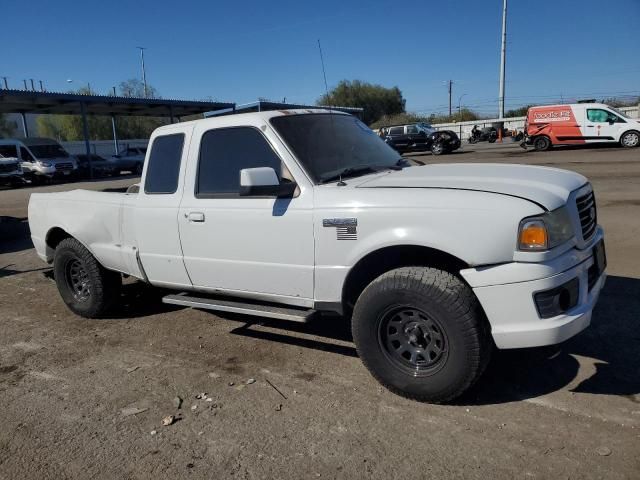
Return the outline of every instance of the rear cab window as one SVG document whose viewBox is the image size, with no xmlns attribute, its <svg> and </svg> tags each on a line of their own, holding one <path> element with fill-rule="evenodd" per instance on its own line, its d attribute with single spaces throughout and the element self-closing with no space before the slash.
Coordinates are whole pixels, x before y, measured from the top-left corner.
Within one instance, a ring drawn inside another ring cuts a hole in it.
<svg viewBox="0 0 640 480">
<path fill-rule="evenodd" d="M 172 194 L 177 191 L 180 168 L 185 136 L 182 132 L 176 134 L 162 135 L 155 138 L 152 145 L 147 167 L 145 181 L 144 190 L 146 194 Z"/>
</svg>

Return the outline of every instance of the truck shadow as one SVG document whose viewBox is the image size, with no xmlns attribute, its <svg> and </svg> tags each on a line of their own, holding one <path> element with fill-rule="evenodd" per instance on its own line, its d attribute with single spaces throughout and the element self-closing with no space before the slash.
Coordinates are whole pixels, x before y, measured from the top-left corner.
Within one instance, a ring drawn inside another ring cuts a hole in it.
<svg viewBox="0 0 640 480">
<path fill-rule="evenodd" d="M 316 350 L 329 352 L 349 357 L 358 357 L 357 352 L 352 342 L 350 322 L 342 317 L 335 315 L 323 315 L 317 314 L 307 323 L 300 323 L 276 320 L 219 312 L 215 312 L 216 316 L 226 319 L 245 322 L 245 324 L 232 330 L 232 334 Z M 336 341 L 349 343 L 349 345 L 335 343 Z M 273 332 L 278 329 L 283 333 Z"/>
<path fill-rule="evenodd" d="M 589 328 L 560 346 L 534 349 L 496 351 L 487 370 L 476 386 L 456 403 L 468 405 L 497 404 L 533 398 L 565 388 L 570 385 L 570 392 L 603 395 L 614 395 L 626 397 L 635 402 L 640 402 L 640 370 L 638 366 L 638 352 L 640 348 L 640 279 L 610 276 L 601 295 Z M 596 373 L 581 381 L 575 382 L 581 367 L 592 365 Z"/>
<path fill-rule="evenodd" d="M 589 328 L 572 339 L 559 346 L 541 348 L 495 351 L 485 373 L 475 386 L 455 403 L 459 405 L 484 405 L 514 402 L 542 396 L 563 389 L 582 394 L 611 395 L 626 397 L 631 401 L 640 403 L 640 370 L 638 366 L 638 352 L 640 348 L 640 279 L 609 276 Z M 346 357 L 358 357 L 352 342 L 349 320 L 331 315 L 318 315 L 307 323 L 298 323 L 220 312 L 210 312 L 217 317 L 243 324 L 231 329 L 232 334 L 342 355 Z M 120 309 L 108 317 L 125 319 L 148 316 L 178 310 L 184 307 L 163 304 L 161 300 L 166 291 L 137 282 L 124 285 Z M 578 375 L 581 369 L 596 372 L 578 382 Z"/>
<path fill-rule="evenodd" d="M 33 248 L 33 244 L 31 240 L 29 227 L 27 218 L 21 218 L 4 216 L 0 218 L 0 254 L 17 252 Z"/>
</svg>

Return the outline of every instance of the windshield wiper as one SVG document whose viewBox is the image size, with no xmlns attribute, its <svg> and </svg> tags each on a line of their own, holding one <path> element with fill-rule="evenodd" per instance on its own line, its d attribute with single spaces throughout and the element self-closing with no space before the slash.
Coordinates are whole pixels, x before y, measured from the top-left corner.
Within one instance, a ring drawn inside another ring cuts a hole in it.
<svg viewBox="0 0 640 480">
<path fill-rule="evenodd" d="M 363 173 L 369 173 L 377 171 L 376 167 L 369 165 L 364 165 L 362 166 L 348 167 L 335 174 L 331 174 L 321 179 L 321 183 L 328 183 L 337 180 L 341 180 L 342 178 L 357 175 Z"/>
</svg>

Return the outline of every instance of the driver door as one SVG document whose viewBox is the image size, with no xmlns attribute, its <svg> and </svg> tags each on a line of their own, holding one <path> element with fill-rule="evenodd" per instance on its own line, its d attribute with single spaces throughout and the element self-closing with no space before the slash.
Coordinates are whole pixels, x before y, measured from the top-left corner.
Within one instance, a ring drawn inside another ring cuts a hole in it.
<svg viewBox="0 0 640 480">
<path fill-rule="evenodd" d="M 313 191 L 294 167 L 288 168 L 283 159 L 287 151 L 274 134 L 263 125 L 250 126 L 244 125 L 212 129 L 205 121 L 195 128 L 185 191 L 178 215 L 178 221 L 185 266 L 194 286 L 206 290 L 262 298 L 277 296 L 281 302 L 310 307 L 313 297 L 314 250 L 312 197 Z M 281 180 L 283 176 L 297 182 L 299 187 L 292 198 L 252 197 L 239 195 L 240 169 L 271 166 Z"/>
<path fill-rule="evenodd" d="M 584 130 L 585 140 L 588 143 L 603 142 L 615 142 L 619 137 L 624 126 L 625 122 L 618 116 L 612 112 L 601 108 L 587 108 L 585 114 Z"/>
</svg>

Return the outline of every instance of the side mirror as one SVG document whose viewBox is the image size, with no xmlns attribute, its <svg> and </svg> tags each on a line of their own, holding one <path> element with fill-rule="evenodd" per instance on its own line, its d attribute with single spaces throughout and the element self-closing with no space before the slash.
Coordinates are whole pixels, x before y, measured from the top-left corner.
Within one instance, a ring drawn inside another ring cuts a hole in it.
<svg viewBox="0 0 640 480">
<path fill-rule="evenodd" d="M 616 120 L 612 118 L 609 118 L 608 121 L 609 125 L 612 125 L 616 123 Z"/>
<path fill-rule="evenodd" d="M 239 196 L 246 196 L 275 197 L 288 197 L 292 196 L 296 188 L 296 183 L 285 179 L 280 181 L 273 168 L 269 167 L 259 167 L 255 168 L 242 169 L 240 172 L 240 185 Z"/>
</svg>

